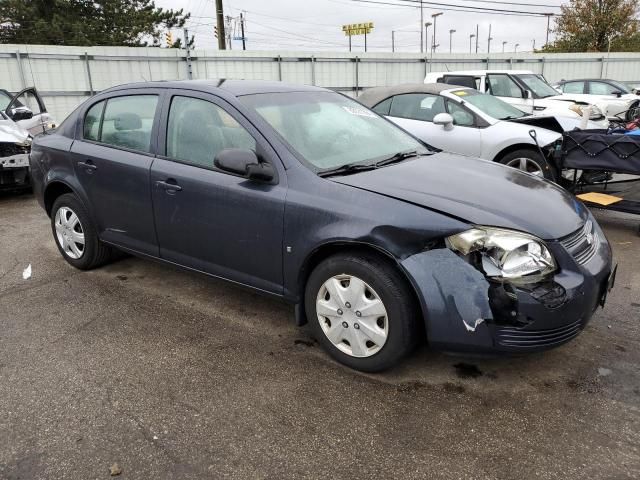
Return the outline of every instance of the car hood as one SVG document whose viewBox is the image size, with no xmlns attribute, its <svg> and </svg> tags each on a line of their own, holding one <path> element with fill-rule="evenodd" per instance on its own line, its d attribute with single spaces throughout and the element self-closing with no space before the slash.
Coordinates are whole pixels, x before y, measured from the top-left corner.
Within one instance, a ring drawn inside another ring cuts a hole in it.
<svg viewBox="0 0 640 480">
<path fill-rule="evenodd" d="M 24 143 L 28 141 L 29 137 L 29 133 L 21 127 L 11 120 L 4 120 L 0 118 L 0 142 L 13 143 Z"/>
<path fill-rule="evenodd" d="M 561 238 L 575 231 L 584 224 L 587 214 L 584 205 L 557 185 L 513 168 L 487 161 L 441 152 L 377 169 L 330 179 L 336 182 L 401 200 L 452 216 L 472 224 L 507 228 L 527 232 L 546 240 Z"/>
</svg>

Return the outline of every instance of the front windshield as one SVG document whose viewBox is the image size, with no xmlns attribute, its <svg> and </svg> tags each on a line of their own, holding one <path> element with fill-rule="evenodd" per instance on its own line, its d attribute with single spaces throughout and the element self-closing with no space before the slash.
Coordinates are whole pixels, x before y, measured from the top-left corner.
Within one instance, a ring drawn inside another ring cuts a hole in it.
<svg viewBox="0 0 640 480">
<path fill-rule="evenodd" d="M 423 154 L 428 152 L 424 145 L 372 111 L 345 96 L 333 92 L 315 91 L 313 92 L 294 92 L 248 95 L 240 97 L 240 101 L 249 107 L 254 108 L 300 156 L 313 170 L 318 171 L 338 168 L 348 164 L 372 164 L 401 152 L 414 151 Z"/>
<path fill-rule="evenodd" d="M 542 98 L 559 95 L 558 91 L 549 85 L 540 75 L 532 74 L 521 74 L 515 76 L 522 81 L 537 97 Z"/>
<path fill-rule="evenodd" d="M 527 115 L 524 112 L 497 98 L 491 95 L 486 94 L 470 89 L 450 91 L 450 93 L 458 97 L 462 100 L 474 106 L 479 110 L 493 118 L 503 120 L 519 118 Z"/>
</svg>

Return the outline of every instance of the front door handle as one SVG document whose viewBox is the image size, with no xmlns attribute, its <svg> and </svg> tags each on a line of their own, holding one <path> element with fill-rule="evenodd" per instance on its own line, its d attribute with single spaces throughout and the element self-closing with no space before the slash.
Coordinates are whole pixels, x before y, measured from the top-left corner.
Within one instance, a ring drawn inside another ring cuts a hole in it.
<svg viewBox="0 0 640 480">
<path fill-rule="evenodd" d="M 157 187 L 164 188 L 164 190 L 168 193 L 174 193 L 183 189 L 179 186 L 174 179 L 168 179 L 165 181 L 156 181 L 155 183 Z"/>
<path fill-rule="evenodd" d="M 84 161 L 86 162 L 81 161 L 77 162 L 78 166 L 83 168 L 86 169 L 87 173 L 91 173 L 96 170 L 97 170 L 97 166 L 90 160 Z"/>
</svg>

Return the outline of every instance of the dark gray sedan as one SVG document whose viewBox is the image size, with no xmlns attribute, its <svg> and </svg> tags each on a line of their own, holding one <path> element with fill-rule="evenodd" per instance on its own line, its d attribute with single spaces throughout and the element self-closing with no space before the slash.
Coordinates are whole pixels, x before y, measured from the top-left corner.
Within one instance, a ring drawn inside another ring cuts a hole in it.
<svg viewBox="0 0 640 480">
<path fill-rule="evenodd" d="M 583 204 L 555 185 L 527 173 L 485 161 L 432 151 L 428 146 L 352 99 L 325 89 L 277 83 L 221 80 L 130 84 L 109 89 L 87 100 L 54 131 L 36 138 L 30 159 L 35 193 L 50 218 L 54 240 L 67 263 L 84 270 L 106 263 L 117 249 L 225 279 L 294 303 L 297 324 L 309 323 L 320 343 L 339 361 L 364 371 L 377 371 L 393 365 L 421 341 L 450 350 L 524 352 L 554 347 L 576 336 L 604 300 L 613 278 L 611 252 L 603 232 Z"/>
</svg>

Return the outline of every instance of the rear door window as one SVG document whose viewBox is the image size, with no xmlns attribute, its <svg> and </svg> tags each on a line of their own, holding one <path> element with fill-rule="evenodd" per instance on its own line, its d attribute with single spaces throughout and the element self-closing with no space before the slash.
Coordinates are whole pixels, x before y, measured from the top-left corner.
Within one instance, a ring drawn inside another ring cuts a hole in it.
<svg viewBox="0 0 640 480">
<path fill-rule="evenodd" d="M 562 89 L 563 93 L 574 94 L 583 94 L 584 92 L 584 82 L 568 82 L 563 85 Z"/>
<path fill-rule="evenodd" d="M 97 141 L 106 144 L 147 153 L 151 151 L 151 134 L 159 96 L 155 95 L 134 95 L 110 98 L 106 102 L 99 130 Z M 91 127 L 88 131 L 89 135 L 95 134 L 95 127 Z M 83 130 L 87 133 L 87 124 Z M 91 113 L 94 105 L 87 114 Z M 85 116 L 85 124 L 87 119 Z"/>
</svg>

